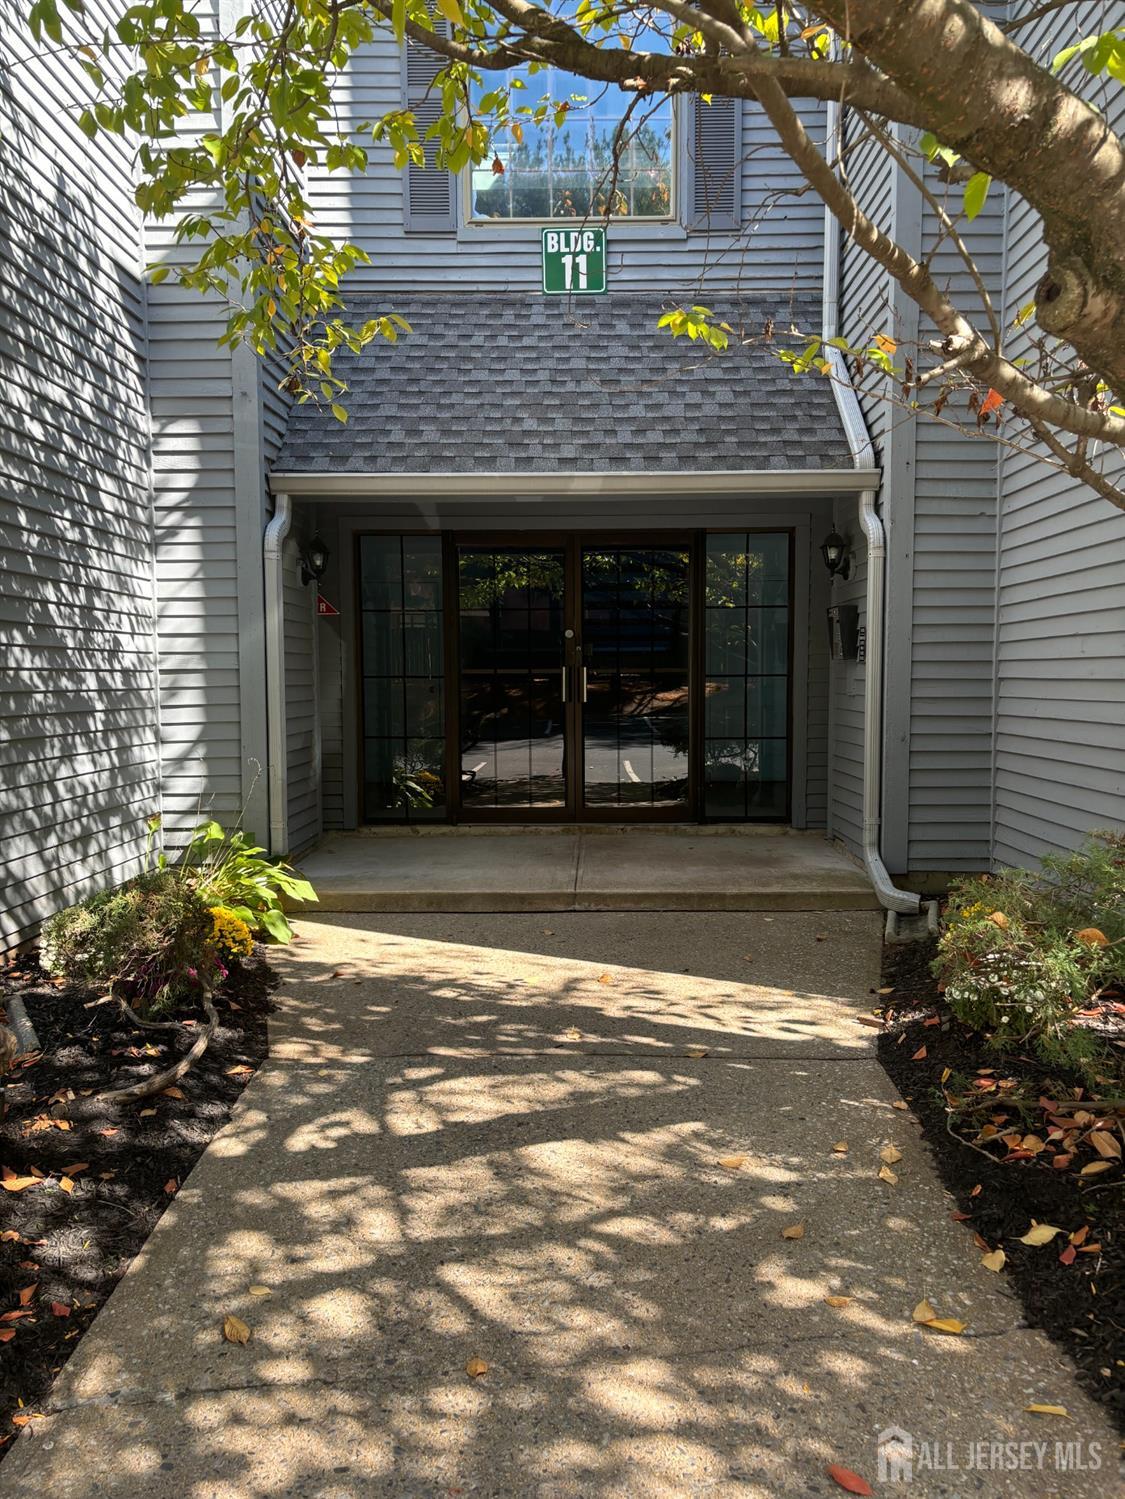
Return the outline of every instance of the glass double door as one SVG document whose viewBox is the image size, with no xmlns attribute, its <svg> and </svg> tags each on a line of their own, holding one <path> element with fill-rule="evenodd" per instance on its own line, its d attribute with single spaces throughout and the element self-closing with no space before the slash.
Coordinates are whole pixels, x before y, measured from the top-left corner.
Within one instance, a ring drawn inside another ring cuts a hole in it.
<svg viewBox="0 0 1125 1499">
<path fill-rule="evenodd" d="M 614 542 L 574 537 L 543 542 L 468 540 L 456 542 L 459 780 L 460 814 L 466 818 L 527 820 L 602 817 L 673 819 L 691 814 L 691 545 L 687 539 Z"/>
</svg>

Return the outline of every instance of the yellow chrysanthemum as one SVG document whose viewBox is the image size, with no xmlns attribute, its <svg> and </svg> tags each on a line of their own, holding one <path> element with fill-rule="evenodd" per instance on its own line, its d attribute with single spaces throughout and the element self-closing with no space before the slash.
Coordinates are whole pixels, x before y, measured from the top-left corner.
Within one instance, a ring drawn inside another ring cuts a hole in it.
<svg viewBox="0 0 1125 1499">
<path fill-rule="evenodd" d="M 228 961 L 247 956 L 252 952 L 253 941 L 250 929 L 246 923 L 232 911 L 219 905 L 210 909 L 213 924 L 212 939 L 217 950 Z"/>
</svg>

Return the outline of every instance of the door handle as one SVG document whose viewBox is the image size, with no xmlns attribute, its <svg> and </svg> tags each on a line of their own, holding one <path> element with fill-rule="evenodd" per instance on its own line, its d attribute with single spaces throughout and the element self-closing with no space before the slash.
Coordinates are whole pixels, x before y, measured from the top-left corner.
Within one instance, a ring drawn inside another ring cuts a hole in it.
<svg viewBox="0 0 1125 1499">
<path fill-rule="evenodd" d="M 564 664 L 561 669 L 561 695 L 560 700 L 564 705 L 568 700 L 568 687 L 569 667 Z"/>
<path fill-rule="evenodd" d="M 588 698 L 588 670 L 584 665 L 581 669 L 581 701 L 584 705 Z"/>
</svg>

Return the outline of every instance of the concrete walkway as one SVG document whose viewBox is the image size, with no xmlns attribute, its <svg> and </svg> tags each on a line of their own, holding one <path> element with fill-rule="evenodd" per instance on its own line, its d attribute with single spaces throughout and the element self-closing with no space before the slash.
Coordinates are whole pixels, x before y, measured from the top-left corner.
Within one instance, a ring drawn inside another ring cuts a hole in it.
<svg viewBox="0 0 1125 1499">
<path fill-rule="evenodd" d="M 57 1383 L 50 1409 L 0 1466 L 0 1495 L 19 1499 L 347 1499 L 465 1495 L 773 1499 L 841 1493 L 824 1469 L 837 1462 L 865 1476 L 879 1494 L 1101 1498 L 1115 1491 L 1116 1444 L 1100 1410 L 1083 1398 L 1061 1353 L 1026 1328 L 1002 1276 L 989 1273 L 936 1178 L 915 1126 L 873 1056 L 873 1032 L 859 1022 L 877 979 L 879 921 L 875 915 L 605 914 L 359 917 L 301 921 L 302 941 L 284 954 L 272 1054 Z M 909 1488 L 878 1482 L 877 1433 L 900 1426 L 962 1472 L 919 1470 Z M 1022 1471 L 963 1471 L 985 1443 L 1021 1443 Z M 1057 1472 L 1054 1442 L 1099 1442 L 1100 1472 Z M 910 1311 L 923 1296 L 969 1331 L 948 1337 L 914 1327 Z M 253 1329 L 246 1347 L 222 1341 L 219 1327 L 231 1312 Z M 897 1185 L 878 1180 L 881 1149 L 898 1149 Z M 1071 1419 L 1026 1414 L 1032 1402 L 1065 1405 Z"/>
<path fill-rule="evenodd" d="M 299 862 L 318 890 L 322 910 L 356 912 L 445 912 L 593 910 L 774 910 L 877 909 L 878 903 L 866 874 L 820 834 L 764 825 L 702 827 L 684 824 L 656 830 L 644 826 L 428 827 L 333 834 Z"/>
</svg>

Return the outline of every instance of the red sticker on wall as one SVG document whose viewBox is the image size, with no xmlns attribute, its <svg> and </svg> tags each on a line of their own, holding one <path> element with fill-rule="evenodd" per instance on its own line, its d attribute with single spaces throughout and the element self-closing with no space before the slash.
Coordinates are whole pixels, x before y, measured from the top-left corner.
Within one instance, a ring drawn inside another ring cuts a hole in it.
<svg viewBox="0 0 1125 1499">
<path fill-rule="evenodd" d="M 338 616 L 339 612 L 324 596 L 318 593 L 317 598 L 317 614 L 320 616 Z"/>
</svg>

